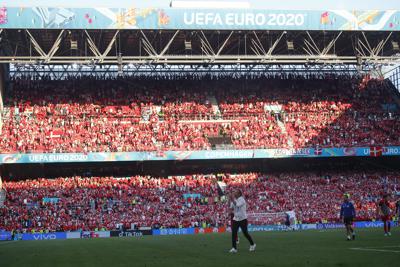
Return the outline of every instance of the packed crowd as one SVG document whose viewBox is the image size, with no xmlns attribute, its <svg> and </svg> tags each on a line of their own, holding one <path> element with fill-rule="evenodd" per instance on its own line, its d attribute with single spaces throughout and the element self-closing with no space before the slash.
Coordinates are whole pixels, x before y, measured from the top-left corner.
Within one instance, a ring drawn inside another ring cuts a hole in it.
<svg viewBox="0 0 400 267">
<path fill-rule="evenodd" d="M 6 181 L 2 184 L 7 192 L 7 196 L 4 207 L 0 209 L 0 229 L 41 230 L 61 230 L 68 231 L 77 230 L 114 229 L 122 225 L 127 228 L 144 226 L 157 228 L 162 227 L 192 227 L 229 225 L 229 210 L 226 197 L 221 192 L 221 184 L 226 183 L 225 193 L 241 188 L 248 202 L 248 214 L 274 213 L 294 210 L 299 222 L 308 223 L 329 221 L 334 222 L 338 221 L 341 201 L 344 193 L 349 193 L 356 206 L 357 212 L 356 220 L 372 220 L 376 218 L 376 203 L 382 192 L 394 192 L 399 183 L 396 173 L 360 173 L 348 172 L 319 175 L 315 173 L 307 172 L 302 173 L 262 174 L 258 173 L 174 176 L 164 177 L 138 176 L 120 178 L 114 177 L 74 177 L 51 179 L 41 179 L 14 181 Z M 283 223 L 283 221 L 267 220 L 260 223 Z"/>
<path fill-rule="evenodd" d="M 208 139 L 209 135 L 227 135 L 236 149 L 262 148 L 370 146 L 375 145 L 399 145 L 400 116 L 391 92 L 383 85 L 383 81 L 371 80 L 360 88 L 360 78 L 349 76 L 289 76 L 256 77 L 251 79 L 192 79 L 188 77 L 174 80 L 145 80 L 132 77 L 98 80 L 94 77 L 81 77 L 58 81 L 45 79 L 35 80 L 28 78 L 16 78 L 4 96 L 5 108 L 0 143 L 0 153 L 22 152 L 88 152 L 178 150 L 206 150 L 212 147 Z M 200 122 L 192 125 L 188 120 Z"/>
</svg>

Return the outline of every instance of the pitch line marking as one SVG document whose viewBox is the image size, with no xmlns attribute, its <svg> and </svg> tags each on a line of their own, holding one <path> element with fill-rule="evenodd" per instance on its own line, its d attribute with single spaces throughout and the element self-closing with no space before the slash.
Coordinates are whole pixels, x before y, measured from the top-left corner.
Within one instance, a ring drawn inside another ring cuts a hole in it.
<svg viewBox="0 0 400 267">
<path fill-rule="evenodd" d="M 367 247 L 363 247 L 363 249 L 374 249 L 389 248 L 400 248 L 400 245 L 394 245 L 392 246 L 381 246 Z M 356 247 L 356 249 L 358 249 L 361 247 Z"/>
<path fill-rule="evenodd" d="M 351 250 L 366 251 L 384 252 L 400 253 L 400 251 L 396 250 L 387 250 L 383 249 L 369 248 L 350 248 Z M 389 246 L 392 247 L 400 247 L 398 246 Z"/>
<path fill-rule="evenodd" d="M 400 245 L 396 245 L 398 246 L 386 246 L 372 247 L 366 247 L 368 248 L 372 248 L 370 249 L 375 248 L 400 248 Z"/>
</svg>

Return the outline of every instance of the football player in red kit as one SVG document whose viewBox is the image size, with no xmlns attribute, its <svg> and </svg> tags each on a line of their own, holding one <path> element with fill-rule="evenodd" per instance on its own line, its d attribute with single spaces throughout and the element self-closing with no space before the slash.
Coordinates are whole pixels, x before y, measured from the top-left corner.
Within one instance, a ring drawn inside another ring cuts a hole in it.
<svg viewBox="0 0 400 267">
<path fill-rule="evenodd" d="M 382 199 L 378 202 L 377 211 L 377 212 L 384 224 L 384 228 L 385 236 L 391 236 L 391 231 L 390 233 L 391 227 L 391 215 L 392 213 L 391 204 L 389 201 L 389 194 L 384 194 Z"/>
</svg>

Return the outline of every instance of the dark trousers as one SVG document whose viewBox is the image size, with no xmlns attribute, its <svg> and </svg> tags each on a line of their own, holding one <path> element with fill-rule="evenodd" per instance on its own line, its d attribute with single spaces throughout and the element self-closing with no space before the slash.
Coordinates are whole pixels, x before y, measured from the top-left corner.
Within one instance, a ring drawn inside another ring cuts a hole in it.
<svg viewBox="0 0 400 267">
<path fill-rule="evenodd" d="M 254 245 L 254 243 L 251 237 L 248 232 L 248 222 L 246 218 L 245 220 L 239 221 L 234 221 L 233 219 L 232 232 L 232 247 L 236 249 L 237 248 L 237 244 L 236 244 L 238 232 L 238 231 L 240 227 L 244 235 L 250 243 L 252 245 Z"/>
</svg>

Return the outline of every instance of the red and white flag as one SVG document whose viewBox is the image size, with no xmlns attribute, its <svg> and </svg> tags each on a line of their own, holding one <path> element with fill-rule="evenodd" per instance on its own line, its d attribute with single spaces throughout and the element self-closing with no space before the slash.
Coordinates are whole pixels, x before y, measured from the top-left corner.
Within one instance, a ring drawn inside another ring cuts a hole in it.
<svg viewBox="0 0 400 267">
<path fill-rule="evenodd" d="M 383 147 L 370 147 L 370 155 L 371 157 L 375 157 L 382 156 L 383 149 L 381 148 Z"/>
</svg>

